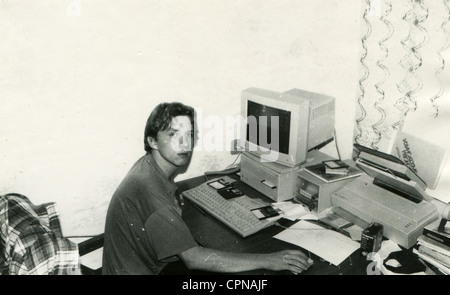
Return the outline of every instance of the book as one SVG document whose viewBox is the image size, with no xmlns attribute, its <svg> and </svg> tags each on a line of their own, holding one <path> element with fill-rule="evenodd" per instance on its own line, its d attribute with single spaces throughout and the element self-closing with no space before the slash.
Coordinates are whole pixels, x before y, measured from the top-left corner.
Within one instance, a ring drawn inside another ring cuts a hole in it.
<svg viewBox="0 0 450 295">
<path fill-rule="evenodd" d="M 418 257 L 429 263 L 434 266 L 440 271 L 445 274 L 449 275 L 450 273 L 450 268 L 449 268 L 445 266 L 434 258 L 427 255 L 419 252 L 417 249 L 413 249 L 413 253 L 417 254 Z"/>
<path fill-rule="evenodd" d="M 417 249 L 419 253 L 426 255 L 442 264 L 443 265 L 447 267 L 450 267 L 450 256 L 447 255 L 435 250 L 429 248 L 425 246 L 421 245 Z"/>
<path fill-rule="evenodd" d="M 450 274 L 450 247 L 447 246 L 441 243 L 422 234 L 418 237 L 417 242 L 417 246 L 413 250 L 420 258 L 438 268 L 442 272 L 446 274 Z"/>
<path fill-rule="evenodd" d="M 425 227 L 423 230 L 423 235 L 440 243 L 441 243 L 446 246 L 450 247 L 450 233 L 446 230 L 443 232 L 437 230 L 437 228 Z"/>
<path fill-rule="evenodd" d="M 427 185 L 428 188 L 435 189 L 439 181 L 447 159 L 447 150 L 443 147 L 420 138 L 406 132 L 400 131 L 397 134 L 392 147 L 391 154 L 396 156 L 406 164 L 411 170 L 422 178 Z"/>
<path fill-rule="evenodd" d="M 326 174 L 331 174 L 346 175 L 348 172 L 348 168 L 332 169 L 331 169 L 328 167 L 324 168 L 326 169 Z"/>
<path fill-rule="evenodd" d="M 380 169 L 385 170 L 394 175 L 409 181 L 409 180 L 413 180 L 415 182 L 423 189 L 427 188 L 427 183 L 418 175 L 405 164 L 402 160 L 398 158 L 393 155 L 382 152 L 375 150 L 369 148 L 358 144 L 354 144 L 355 151 L 360 161 L 369 165 L 374 166 Z"/>
<path fill-rule="evenodd" d="M 417 240 L 417 245 L 420 246 L 422 245 L 428 248 L 446 255 L 449 256 L 450 256 L 450 247 L 443 244 L 426 236 L 422 235 L 420 235 Z"/>
<path fill-rule="evenodd" d="M 340 160 L 328 160 L 323 162 L 325 165 L 325 170 L 327 174 L 333 174 L 346 175 L 348 172 L 348 168 L 349 166 L 344 162 Z"/>
<path fill-rule="evenodd" d="M 323 163 L 313 165 L 304 167 L 304 170 L 309 173 L 318 178 L 328 183 L 356 177 L 360 176 L 363 172 L 361 170 L 355 167 L 350 166 L 347 168 L 348 170 L 346 174 L 332 174 L 326 173 L 326 165 Z"/>
</svg>

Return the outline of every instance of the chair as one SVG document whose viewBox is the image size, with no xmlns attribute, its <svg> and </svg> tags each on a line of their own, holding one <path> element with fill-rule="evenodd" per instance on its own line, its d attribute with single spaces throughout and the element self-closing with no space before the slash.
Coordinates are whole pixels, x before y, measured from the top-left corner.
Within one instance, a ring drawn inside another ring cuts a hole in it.
<svg viewBox="0 0 450 295">
<path fill-rule="evenodd" d="M 104 234 L 100 234 L 100 235 L 95 236 L 78 244 L 80 258 L 81 257 L 103 247 L 104 239 Z M 80 263 L 81 273 L 84 275 L 101 275 L 102 273 L 102 268 L 93 269 L 87 266 Z"/>
</svg>

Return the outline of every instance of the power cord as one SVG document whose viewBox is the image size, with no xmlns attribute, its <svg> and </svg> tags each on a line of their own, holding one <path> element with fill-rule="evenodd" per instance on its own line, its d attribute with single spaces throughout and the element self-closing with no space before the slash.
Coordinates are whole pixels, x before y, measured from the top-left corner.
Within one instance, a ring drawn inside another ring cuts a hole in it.
<svg viewBox="0 0 450 295">
<path fill-rule="evenodd" d="M 208 178 L 208 176 L 213 175 L 225 175 L 235 173 L 239 171 L 240 171 L 240 164 L 237 164 L 236 166 L 224 169 L 225 170 L 217 171 L 213 171 L 205 172 L 204 175 L 206 180 L 210 180 Z"/>
<path fill-rule="evenodd" d="M 242 153 L 243 152 L 239 152 L 235 159 L 232 163 L 233 164 L 231 164 L 224 169 L 226 169 L 230 167 L 235 165 L 236 161 L 238 160 Z"/>
<path fill-rule="evenodd" d="M 210 175 L 225 175 L 235 173 L 240 171 L 240 163 L 236 163 L 242 153 L 240 152 L 237 156 L 233 162 L 224 169 L 219 171 L 208 171 L 204 173 L 205 180 L 209 180 L 208 177 Z"/>
<path fill-rule="evenodd" d="M 335 145 L 339 161 L 340 159 L 341 161 L 341 157 L 338 145 L 337 138 L 337 133 L 335 128 L 334 130 L 334 135 L 335 141 Z"/>
</svg>

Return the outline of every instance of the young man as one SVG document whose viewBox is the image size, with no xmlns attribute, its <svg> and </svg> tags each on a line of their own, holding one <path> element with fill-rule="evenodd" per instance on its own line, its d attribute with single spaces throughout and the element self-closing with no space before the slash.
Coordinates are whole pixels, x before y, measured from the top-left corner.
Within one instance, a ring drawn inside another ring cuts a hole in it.
<svg viewBox="0 0 450 295">
<path fill-rule="evenodd" d="M 181 209 L 177 201 L 176 193 L 177 187 L 173 180 L 179 172 L 186 168 L 190 161 L 195 134 L 194 109 L 179 103 L 163 103 L 158 105 L 148 118 L 144 134 L 144 145 L 147 153 L 135 163 L 117 189 L 113 196 L 107 212 L 102 269 L 104 274 L 158 274 L 169 263 L 181 259 L 188 269 L 202 270 L 216 272 L 238 272 L 258 269 L 287 270 L 297 274 L 306 269 L 313 263 L 302 251 L 290 250 L 267 254 L 232 253 L 205 248 L 198 245 L 181 217 Z"/>
</svg>

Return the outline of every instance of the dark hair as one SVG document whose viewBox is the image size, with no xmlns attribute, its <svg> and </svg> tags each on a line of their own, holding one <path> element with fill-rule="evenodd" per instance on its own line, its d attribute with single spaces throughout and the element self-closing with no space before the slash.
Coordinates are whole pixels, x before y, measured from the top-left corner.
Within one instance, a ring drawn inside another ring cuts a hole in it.
<svg viewBox="0 0 450 295">
<path fill-rule="evenodd" d="M 173 118 L 179 116 L 188 116 L 190 120 L 196 134 L 195 121 L 195 110 L 191 107 L 178 102 L 173 102 L 171 103 L 162 103 L 157 106 L 152 112 L 147 120 L 144 133 L 144 147 L 146 152 L 151 152 L 152 149 L 148 143 L 146 138 L 150 137 L 156 139 L 159 131 L 163 131 L 168 129 Z M 194 138 L 195 141 L 195 135 Z"/>
</svg>

